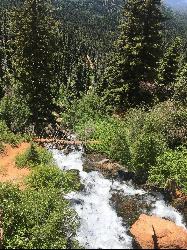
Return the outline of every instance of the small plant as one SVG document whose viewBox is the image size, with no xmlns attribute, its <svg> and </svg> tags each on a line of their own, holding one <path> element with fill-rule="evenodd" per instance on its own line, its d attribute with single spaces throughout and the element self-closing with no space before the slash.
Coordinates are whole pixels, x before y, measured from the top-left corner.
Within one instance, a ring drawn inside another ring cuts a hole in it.
<svg viewBox="0 0 187 250">
<path fill-rule="evenodd" d="M 187 131 L 186 127 L 187 121 L 187 109 L 177 103 L 176 103 L 169 101 L 157 105 L 147 113 L 144 125 L 144 129 L 148 132 L 150 132 L 161 133 L 165 138 L 167 142 L 169 147 L 173 148 L 173 149 L 181 145 L 186 143 L 187 135 Z"/>
<path fill-rule="evenodd" d="M 52 165 L 53 163 L 52 154 L 48 152 L 45 148 L 38 147 L 33 143 L 31 143 L 31 147 L 24 153 L 16 157 L 16 166 L 21 168 L 26 167 L 32 167 L 43 164 L 47 164 Z"/>
<path fill-rule="evenodd" d="M 36 167 L 31 174 L 31 175 L 28 179 L 28 184 L 33 188 L 37 190 L 39 190 L 43 188 L 49 188 L 47 187 L 60 189 L 65 193 L 67 193 L 71 191 L 78 191 L 81 187 L 79 175 L 76 171 L 69 171 L 65 172 L 61 171 L 58 167 L 54 166 L 49 166 L 41 165 L 37 167 Z"/>
</svg>

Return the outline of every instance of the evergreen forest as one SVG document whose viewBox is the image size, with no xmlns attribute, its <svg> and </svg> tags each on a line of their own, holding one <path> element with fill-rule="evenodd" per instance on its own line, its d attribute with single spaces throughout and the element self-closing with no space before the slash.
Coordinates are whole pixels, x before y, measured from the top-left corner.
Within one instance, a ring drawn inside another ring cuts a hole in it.
<svg viewBox="0 0 187 250">
<path fill-rule="evenodd" d="M 164 1 L 158 0 L 0 0 L 0 228 L 2 227 L 3 235 L 0 239 L 0 249 L 71 249 L 84 248 L 76 238 L 76 233 L 80 222 L 77 214 L 65 196 L 72 192 L 79 192 L 84 189 L 78 172 L 73 170 L 63 171 L 59 169 L 53 159 L 52 153 L 45 147 L 40 146 L 37 140 L 68 140 L 67 134 L 76 134 L 76 140 L 82 142 L 85 152 L 101 154 L 120 165 L 133 176 L 132 181 L 137 185 L 152 190 L 168 193 L 172 198 L 178 189 L 185 198 L 187 195 L 187 8 L 171 9 Z M 11 181 L 4 181 L 4 172 L 3 161 L 9 145 L 13 151 L 26 144 L 30 146 L 18 154 L 15 161 L 16 167 L 22 172 L 26 167 L 30 173 L 22 183 Z"/>
</svg>

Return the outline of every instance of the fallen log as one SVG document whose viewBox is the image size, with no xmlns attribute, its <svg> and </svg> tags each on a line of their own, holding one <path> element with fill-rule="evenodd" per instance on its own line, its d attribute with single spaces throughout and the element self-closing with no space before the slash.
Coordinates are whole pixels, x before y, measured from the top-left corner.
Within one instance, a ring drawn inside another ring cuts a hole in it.
<svg viewBox="0 0 187 250">
<path fill-rule="evenodd" d="M 53 143 L 61 145 L 76 145 L 91 144 L 98 144 L 101 142 L 97 141 L 83 141 L 75 140 L 77 141 L 68 140 L 64 140 L 53 138 L 49 138 L 51 139 L 47 138 L 48 139 L 41 138 L 36 138 L 32 140 L 34 141 L 34 142 L 43 144 L 46 143 Z"/>
</svg>

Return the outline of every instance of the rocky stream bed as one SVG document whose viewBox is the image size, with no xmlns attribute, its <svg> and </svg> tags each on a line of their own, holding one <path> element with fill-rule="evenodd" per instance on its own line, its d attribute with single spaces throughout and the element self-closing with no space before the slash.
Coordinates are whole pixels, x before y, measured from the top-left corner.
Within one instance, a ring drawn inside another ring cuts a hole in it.
<svg viewBox="0 0 187 250">
<path fill-rule="evenodd" d="M 65 170 L 70 170 L 74 169 L 79 171 L 80 176 L 83 186 L 83 190 L 77 193 L 71 193 L 66 196 L 78 214 L 80 219 L 80 226 L 77 232 L 77 239 L 81 245 L 87 249 L 130 249 L 135 248 L 133 239 L 130 230 L 133 223 L 138 219 L 141 214 L 154 215 L 174 222 L 175 224 L 184 228 L 186 227 L 184 216 L 167 202 L 162 194 L 158 192 L 147 191 L 133 184 L 131 180 L 132 176 L 129 172 L 121 172 L 117 163 L 111 166 L 112 163 L 107 159 L 100 155 L 86 155 L 82 147 L 80 146 L 71 146 L 66 149 L 57 149 L 53 147 L 49 147 L 49 149 L 52 153 L 55 160 L 60 169 Z M 106 165 L 108 166 L 107 171 L 106 170 Z"/>
</svg>

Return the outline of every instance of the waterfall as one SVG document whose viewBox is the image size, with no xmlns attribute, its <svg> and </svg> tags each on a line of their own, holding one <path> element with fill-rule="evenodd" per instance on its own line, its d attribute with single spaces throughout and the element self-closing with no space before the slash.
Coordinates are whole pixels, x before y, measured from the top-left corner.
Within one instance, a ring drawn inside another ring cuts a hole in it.
<svg viewBox="0 0 187 250">
<path fill-rule="evenodd" d="M 80 172 L 81 181 L 84 185 L 84 190 L 77 193 L 70 193 L 65 197 L 74 203 L 72 205 L 78 214 L 80 219 L 80 226 L 77 232 L 77 239 L 81 245 L 87 249 L 132 249 L 132 239 L 128 234 L 128 227 L 117 214 L 115 210 L 110 203 L 110 199 L 114 190 L 120 191 L 129 196 L 142 195 L 146 194 L 145 190 L 136 189 L 133 185 L 126 182 L 121 183 L 117 181 L 112 182 L 111 180 L 105 178 L 101 173 L 94 171 L 88 173 L 83 171 L 83 150 L 82 148 L 74 150 L 67 155 L 62 151 L 55 149 L 50 149 L 57 164 L 62 170 L 78 169 Z M 161 195 L 156 198 L 148 194 L 147 197 L 147 202 L 153 204 L 151 214 L 170 219 L 176 223 L 177 225 L 185 227 L 182 215 L 172 207 L 167 205 L 164 201 Z"/>
</svg>

